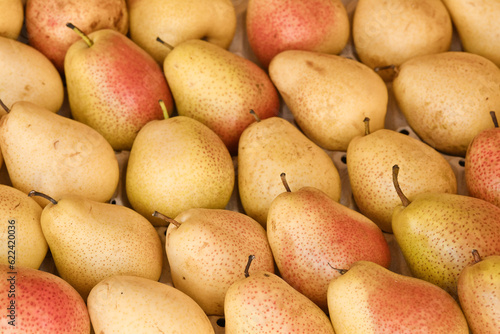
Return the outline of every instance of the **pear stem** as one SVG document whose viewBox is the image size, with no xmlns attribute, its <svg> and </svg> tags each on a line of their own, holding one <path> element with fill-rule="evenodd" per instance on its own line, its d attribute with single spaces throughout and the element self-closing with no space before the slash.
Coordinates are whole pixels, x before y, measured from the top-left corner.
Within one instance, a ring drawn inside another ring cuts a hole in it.
<svg viewBox="0 0 500 334">
<path fill-rule="evenodd" d="M 346 269 L 339 269 L 334 267 L 328 262 L 327 264 L 333 269 L 340 273 L 342 275 L 343 275 L 349 271 Z"/>
<path fill-rule="evenodd" d="M 402 202 L 403 206 L 407 206 L 411 203 L 407 197 L 405 196 L 400 187 L 398 179 L 399 170 L 399 166 L 398 165 L 394 165 L 392 168 L 393 182 L 395 188 L 398 195 Z"/>
<path fill-rule="evenodd" d="M 174 48 L 172 45 L 164 41 L 159 37 L 157 37 L 156 40 L 157 41 L 159 42 L 170 49 L 171 50 L 175 49 Z"/>
<path fill-rule="evenodd" d="M 286 172 L 285 174 L 284 172 L 280 174 L 281 179 L 284 186 L 287 192 L 291 192 L 291 190 L 288 183 L 286 179 Z"/>
<path fill-rule="evenodd" d="M 178 227 L 182 224 L 180 223 L 174 219 L 171 218 L 157 211 L 153 211 L 155 212 L 151 215 L 153 216 L 164 220 Z"/>
<path fill-rule="evenodd" d="M 0 105 L 8 114 L 10 111 L 10 110 L 4 102 L 0 99 Z"/>
<path fill-rule="evenodd" d="M 369 117 L 365 117 L 363 121 L 365 126 L 365 135 L 369 135 L 370 134 L 370 130 L 369 123 L 370 119 Z"/>
<path fill-rule="evenodd" d="M 490 111 L 490 114 L 495 127 L 496 128 L 500 127 L 499 126 L 499 125 L 496 115 L 495 111 Z"/>
<path fill-rule="evenodd" d="M 94 43 L 89 37 L 78 28 L 71 23 L 68 23 L 65 25 L 74 31 L 87 43 L 88 47 L 92 47 Z"/>
<path fill-rule="evenodd" d="M 259 116 L 257 115 L 253 109 L 251 109 L 250 112 L 250 114 L 252 114 L 256 120 L 258 122 L 262 121 L 261 120 Z"/>
<path fill-rule="evenodd" d="M 249 255 L 248 259 L 244 272 L 245 277 L 249 277 L 249 270 L 251 263 L 255 258 L 255 255 Z"/>
<path fill-rule="evenodd" d="M 161 98 L 159 101 L 159 103 L 161 108 L 163 112 L 164 119 L 168 119 L 169 117 L 168 111 L 164 102 Z"/>
<path fill-rule="evenodd" d="M 36 196 L 42 197 L 48 200 L 55 205 L 59 203 L 56 200 L 49 196 L 43 193 L 35 191 L 36 190 L 31 190 L 28 194 L 29 197 Z"/>
<path fill-rule="evenodd" d="M 472 253 L 474 260 L 474 262 L 477 263 L 481 261 L 482 260 L 480 255 L 478 251 L 475 248 L 474 250 L 473 248 Z"/>
</svg>

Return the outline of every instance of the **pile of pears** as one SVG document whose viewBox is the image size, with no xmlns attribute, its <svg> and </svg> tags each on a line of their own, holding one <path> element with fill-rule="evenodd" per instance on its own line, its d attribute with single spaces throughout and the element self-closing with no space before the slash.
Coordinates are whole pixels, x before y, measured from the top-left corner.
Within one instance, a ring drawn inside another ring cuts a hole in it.
<svg viewBox="0 0 500 334">
<path fill-rule="evenodd" d="M 499 7 L 498 2 L 451 0 L 320 0 L 317 7 L 335 11 L 337 34 L 328 34 L 332 48 L 312 37 L 310 42 L 299 41 L 305 32 L 269 34 L 273 20 L 313 26 L 309 17 L 291 15 L 288 6 L 303 14 L 307 0 L 292 5 L 283 0 L 257 1 L 204 0 L 197 4 L 191 1 L 91 0 L 82 4 L 67 0 L 0 0 L 0 186 L 1 296 L 0 332 L 48 333 L 358 333 L 498 333 L 500 326 L 500 131 L 497 118 L 500 113 Z M 172 17 L 167 25 L 157 29 L 168 12 Z M 61 20 L 58 27 L 46 23 Z"/>
</svg>

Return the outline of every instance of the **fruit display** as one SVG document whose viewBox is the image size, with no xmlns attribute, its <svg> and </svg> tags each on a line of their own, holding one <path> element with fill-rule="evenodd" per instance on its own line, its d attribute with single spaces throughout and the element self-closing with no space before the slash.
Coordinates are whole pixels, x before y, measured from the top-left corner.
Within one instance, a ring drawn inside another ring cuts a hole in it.
<svg viewBox="0 0 500 334">
<path fill-rule="evenodd" d="M 73 0 L 0 0 L 0 221 L 1 333 L 307 333 L 493 333 L 500 328 L 500 206 L 500 133 L 496 116 L 500 115 L 499 2 L 478 0 L 472 9 L 466 0 L 93 0 L 83 3 Z"/>
</svg>

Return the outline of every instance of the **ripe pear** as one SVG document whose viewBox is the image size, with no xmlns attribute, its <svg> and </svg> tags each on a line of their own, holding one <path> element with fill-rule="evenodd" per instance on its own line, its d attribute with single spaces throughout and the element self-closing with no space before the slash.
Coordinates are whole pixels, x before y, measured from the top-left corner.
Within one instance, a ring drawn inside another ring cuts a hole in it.
<svg viewBox="0 0 500 334">
<path fill-rule="evenodd" d="M 497 33 L 500 31 L 500 22 L 498 18 L 500 15 L 500 2 L 496 1 L 482 0 L 476 0 L 472 2 L 465 0 L 443 0 L 451 16 L 453 22 L 458 32 L 462 46 L 465 51 L 477 54 L 489 59 L 500 67 L 500 34 Z"/>
<path fill-rule="evenodd" d="M 451 52 L 446 52 L 415 57 L 403 63 L 398 69 L 398 74 L 393 81 L 393 90 L 397 104 L 411 127 L 422 140 L 439 151 L 450 155 L 465 156 L 468 145 L 477 134 L 483 130 L 493 127 L 489 113 L 492 110 L 500 110 L 500 69 L 491 61 L 481 56 L 466 52 Z"/>
<path fill-rule="evenodd" d="M 469 332 L 465 317 L 458 304 L 451 296 L 442 289 L 435 285 L 420 279 L 395 273 L 375 263 L 368 261 L 357 261 L 345 272 L 331 281 L 328 287 L 328 304 L 330 317 L 336 334 L 353 333 L 444 333 L 468 334 Z"/>
<path fill-rule="evenodd" d="M 261 68 L 251 61 L 214 44 L 200 40 L 188 40 L 178 45 L 169 53 L 164 62 L 164 72 L 173 95 L 179 115 L 191 117 L 203 123 L 219 135 L 232 155 L 236 155 L 240 136 L 244 129 L 254 121 L 254 117 L 248 113 L 252 109 L 262 119 L 278 115 L 280 103 L 277 91 L 267 74 Z"/>
<path fill-rule="evenodd" d="M 24 19 L 24 6 L 21 0 L 0 0 L 0 36 L 17 40 L 20 34 L 23 25 Z"/>
<path fill-rule="evenodd" d="M 288 283 L 315 303 L 326 312 L 328 311 L 327 300 L 327 291 L 329 282 L 339 274 L 330 267 L 348 268 L 352 263 L 361 260 L 371 261 L 388 268 L 391 261 L 391 256 L 389 247 L 380 228 L 370 220 L 361 214 L 333 200 L 320 190 L 312 187 L 304 187 L 294 191 L 287 191 L 277 196 L 273 201 L 269 210 L 267 225 L 267 234 L 274 257 L 281 276 Z"/>
<path fill-rule="evenodd" d="M 452 39 L 453 31 L 451 18 L 444 4 L 439 0 L 422 0 L 418 1 L 398 0 L 387 1 L 381 0 L 359 0 L 354 11 L 353 26 L 353 40 L 357 54 L 362 62 L 373 69 L 377 69 L 389 66 L 398 66 L 412 57 L 449 51 Z M 392 71 L 377 71 L 385 80 L 390 81 L 392 76 Z"/>
<path fill-rule="evenodd" d="M 491 113 L 495 128 L 481 131 L 471 142 L 466 152 L 465 159 L 465 167 L 464 172 L 466 187 L 470 196 L 482 199 L 492 203 L 500 207 L 500 130 L 495 112 Z"/>
<path fill-rule="evenodd" d="M 82 39 L 71 45 L 67 52 L 64 63 L 69 103 L 73 118 L 95 129 L 104 136 L 115 150 L 130 150 L 139 130 L 149 121 L 163 119 L 163 112 L 157 101 L 162 100 L 170 116 L 173 109 L 173 102 L 171 93 L 161 68 L 152 57 L 126 36 L 113 29 L 104 29 L 93 32 L 87 36 L 72 25 L 67 25 L 82 35 Z"/>
<path fill-rule="evenodd" d="M 281 333 L 285 334 L 300 333 L 334 333 L 330 320 L 320 308 L 305 296 L 296 290 L 280 277 L 270 272 L 259 271 L 247 273 L 252 258 L 251 255 L 245 271 L 245 276 L 232 284 L 227 291 L 225 299 L 225 334 L 246 333 L 258 334 L 263 333 Z"/>
<path fill-rule="evenodd" d="M 29 196 L 42 196 L 48 198 L 51 202 L 43 209 L 41 217 L 41 226 L 52 254 L 59 275 L 76 289 L 85 300 L 93 287 L 105 278 L 114 275 L 134 275 L 157 281 L 160 277 L 162 269 L 163 252 L 160 238 L 156 230 L 149 221 L 133 210 L 124 206 L 93 201 L 82 196 L 72 195 L 61 196 L 57 201 L 42 193 L 31 191 Z"/>
<path fill-rule="evenodd" d="M 0 121 L 0 145 L 9 176 L 13 186 L 26 194 L 34 189 L 50 194 L 55 197 L 71 193 L 83 196 L 93 200 L 104 202 L 109 200 L 114 194 L 119 181 L 119 168 L 116 155 L 109 143 L 96 131 L 84 124 L 52 112 L 31 102 L 19 101 L 14 104 L 7 115 L 3 116 Z M 41 197 L 35 200 L 43 207 L 49 202 Z"/>
<path fill-rule="evenodd" d="M 85 302 L 75 289 L 61 278 L 51 273 L 27 267 L 20 266 L 13 269 L 4 264 L 0 264 L 0 274 L 2 278 L 0 282 L 0 303 L 4 309 L 0 318 L 0 333 L 26 333 L 49 334 L 60 333 L 91 334 L 91 326 L 89 316 Z"/>
<path fill-rule="evenodd" d="M 394 182 L 396 191 L 401 198 L 401 204 L 395 207 L 392 220 L 393 233 L 411 272 L 413 276 L 430 282 L 439 286 L 457 298 L 457 280 L 462 270 L 471 263 L 470 250 L 475 249 L 485 256 L 500 254 L 500 208 L 486 201 L 469 196 L 445 193 L 425 192 L 415 195 L 410 201 L 399 186 L 397 176 L 399 168 L 396 164 L 394 168 Z"/>
<path fill-rule="evenodd" d="M 457 193 L 457 178 L 448 161 L 438 152 L 428 145 L 417 139 L 390 129 L 383 129 L 371 132 L 369 128 L 369 120 L 364 120 L 368 130 L 365 135 L 354 138 L 350 143 L 347 150 L 347 166 L 352 193 L 359 211 L 373 221 L 385 232 L 392 233 L 392 215 L 394 207 L 401 203 L 392 183 L 392 167 L 396 162 L 404 171 L 400 176 L 399 181 L 407 196 L 411 199 L 420 192 L 431 191 L 446 193 Z"/>
<path fill-rule="evenodd" d="M 33 47 L 22 42 L 5 37 L 0 36 L 0 58 L 1 62 L 0 71 L 0 97 L 5 105 L 10 109 L 16 101 L 29 101 L 47 109 L 55 113 L 59 111 L 64 101 L 64 89 L 62 80 L 60 74 L 47 57 Z"/>
<path fill-rule="evenodd" d="M 235 181 L 235 172 L 232 159 L 226 147 L 220 138 L 208 127 L 192 118 L 183 116 L 177 116 L 167 119 L 150 121 L 139 132 L 131 150 L 127 166 L 125 186 L 128 199 L 133 208 L 148 219 L 156 226 L 166 225 L 166 221 L 152 216 L 156 210 L 169 217 L 175 217 L 182 212 L 190 208 L 203 208 L 222 209 L 226 207 L 232 195 Z"/>
<path fill-rule="evenodd" d="M 48 250 L 48 246 L 42 231 L 40 223 L 42 208 L 33 198 L 28 197 L 28 194 L 10 186 L 1 184 L 0 189 L 0 243 L 5 245 L 2 250 L 2 255 L 0 263 L 6 264 L 15 263 L 15 265 L 38 269 L 44 260 Z"/>
<path fill-rule="evenodd" d="M 87 300 L 87 304 L 94 331 L 98 333 L 167 333 L 192 333 L 207 334 L 214 333 L 214 329 L 207 316 L 196 302 L 179 290 L 166 284 L 142 277 L 123 275 L 114 275 L 99 282 L 91 291 Z"/>
<path fill-rule="evenodd" d="M 461 307 L 467 319 L 469 326 L 474 334 L 492 334 L 497 333 L 500 326 L 500 255 L 492 255 L 482 258 L 476 250 L 472 250 L 474 262 L 466 266 L 462 271 L 459 276 L 457 284 L 457 291 Z"/>
<path fill-rule="evenodd" d="M 249 254 L 254 254 L 256 258 L 252 266 L 253 271 L 263 270 L 274 273 L 274 259 L 267 238 L 265 229 L 257 222 L 251 218 L 239 212 L 217 209 L 192 208 L 179 214 L 168 227 L 166 237 L 166 253 L 174 286 L 188 295 L 196 301 L 208 315 L 224 315 L 224 298 L 227 290 L 232 283 L 243 276 L 244 263 Z"/>
<path fill-rule="evenodd" d="M 285 191 L 279 174 L 287 173 L 289 186 L 296 189 L 306 186 L 311 186 L 322 190 L 335 201 L 339 201 L 341 193 L 341 182 L 338 170 L 330 156 L 288 121 L 279 117 L 272 117 L 267 119 L 254 122 L 243 132 L 239 144 L 238 153 L 238 186 L 239 196 L 245 213 L 266 227 L 268 211 L 272 201 L 281 193 Z"/>
<path fill-rule="evenodd" d="M 342 56 L 319 53 L 309 51 L 289 50 L 281 53 L 274 57 L 269 67 L 269 74 L 271 79 L 276 86 L 301 130 L 316 144 L 327 150 L 345 151 L 351 139 L 364 133 L 364 127 L 361 121 L 368 116 L 371 120 L 373 130 L 384 128 L 385 117 L 387 112 L 388 96 L 387 87 L 381 78 L 371 69 L 362 63 Z"/>
</svg>

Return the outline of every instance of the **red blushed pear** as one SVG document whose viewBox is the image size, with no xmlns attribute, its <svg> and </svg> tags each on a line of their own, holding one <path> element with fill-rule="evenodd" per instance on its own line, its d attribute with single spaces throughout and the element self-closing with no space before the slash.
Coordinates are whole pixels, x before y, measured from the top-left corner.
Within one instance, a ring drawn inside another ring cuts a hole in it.
<svg viewBox="0 0 500 334">
<path fill-rule="evenodd" d="M 53 274 L 40 270 L 24 267 L 9 268 L 9 265 L 0 264 L 0 291 L 0 304 L 3 308 L 0 318 L 0 333 L 48 334 L 63 333 L 86 334 L 91 333 L 89 316 L 84 300 L 72 286 L 61 278 Z"/>
<path fill-rule="evenodd" d="M 174 104 L 171 93 L 161 68 L 152 57 L 126 36 L 112 29 L 104 29 L 93 32 L 87 36 L 69 22 L 68 27 L 74 30 L 82 38 L 68 49 L 65 60 L 65 71 L 69 102 L 73 118 L 92 127 L 103 135 L 110 143 L 115 150 L 130 150 L 139 130 L 149 121 L 164 119 L 161 109 L 158 105 L 158 100 L 163 100 L 171 115 Z"/>
</svg>

